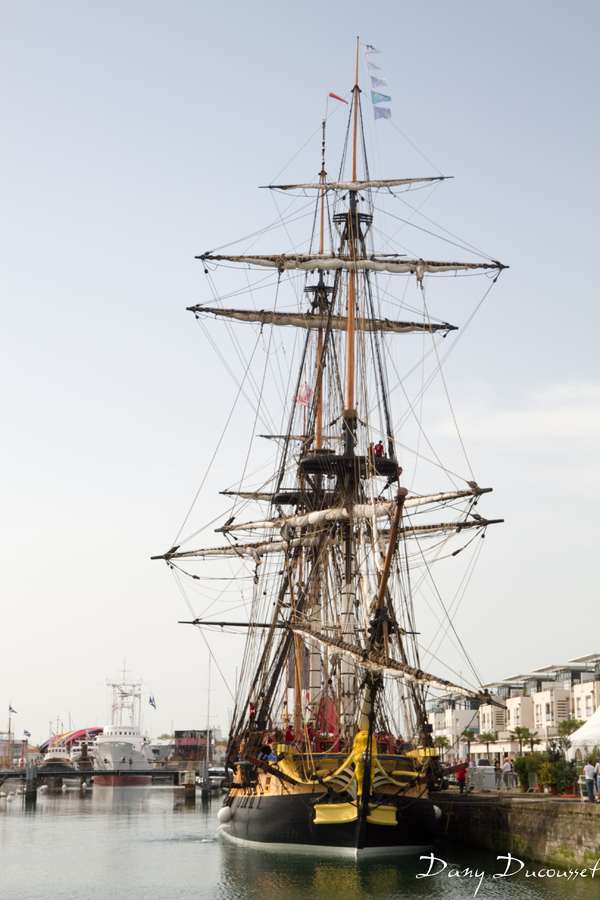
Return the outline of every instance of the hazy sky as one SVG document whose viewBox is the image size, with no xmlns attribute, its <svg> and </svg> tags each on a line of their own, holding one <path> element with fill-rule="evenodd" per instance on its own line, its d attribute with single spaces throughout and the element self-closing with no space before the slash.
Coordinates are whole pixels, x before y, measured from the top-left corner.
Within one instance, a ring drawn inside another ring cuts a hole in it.
<svg viewBox="0 0 600 900">
<path fill-rule="evenodd" d="M 598 149 L 597 54 L 599 8 L 597 2 L 453 2 L 305 3 L 85 2 L 1 2 L 2 166 L 2 603 L 0 667 L 0 730 L 11 702 L 17 730 L 43 739 L 53 718 L 78 727 L 105 723 L 105 680 L 127 664 L 156 695 L 156 713 L 145 702 L 144 723 L 155 735 L 171 728 L 205 727 L 207 649 L 196 629 L 176 624 L 190 612 L 165 566 L 148 558 L 169 548 L 197 491 L 237 389 L 185 307 L 209 299 L 197 254 L 259 229 L 277 215 L 269 192 L 256 190 L 279 176 L 306 181 L 318 171 L 319 133 L 327 92 L 346 95 L 352 86 L 355 36 L 380 48 L 395 124 L 373 121 L 365 101 L 374 176 L 453 174 L 428 200 L 427 216 L 509 266 L 449 363 L 447 373 L 455 408 L 479 481 L 495 487 L 484 513 L 507 521 L 491 531 L 456 624 L 486 681 L 599 650 L 597 523 L 600 377 L 597 346 Z M 234 482 L 245 440 L 232 428 L 189 525 L 197 528 L 228 508 L 217 492 Z M 232 688 L 241 639 L 216 637 L 214 651 Z M 211 722 L 226 728 L 231 699 L 215 674 Z M 331 172 L 343 137 L 343 112 L 331 119 Z M 458 305 L 443 315 L 463 325 L 467 311 Z M 443 440 L 447 416 L 430 426 Z M 413 233 L 409 245 L 420 253 L 425 239 Z M 191 600 L 197 613 L 207 607 L 206 597 Z M 254 331 L 238 334 L 251 347 Z M 426 163 L 397 128 L 432 162 Z"/>
</svg>

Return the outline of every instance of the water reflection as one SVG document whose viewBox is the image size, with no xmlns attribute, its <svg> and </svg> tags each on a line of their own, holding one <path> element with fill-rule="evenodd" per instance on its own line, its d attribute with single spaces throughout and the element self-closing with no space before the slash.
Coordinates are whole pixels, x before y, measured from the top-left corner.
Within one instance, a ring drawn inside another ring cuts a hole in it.
<svg viewBox="0 0 600 900">
<path fill-rule="evenodd" d="M 195 805 L 185 805 L 185 791 L 167 787 L 101 788 L 87 791 L 71 790 L 53 795 L 42 791 L 34 808 L 26 807 L 23 796 L 16 795 L 12 803 L 0 802 L 0 900 L 39 900 L 43 898 L 72 900 L 180 900 L 338 900 L 467 900 L 474 897 L 480 879 L 460 875 L 448 877 L 450 868 L 440 876 L 419 879 L 415 876 L 427 872 L 427 862 L 417 859 L 388 857 L 367 861 L 298 855 L 240 848 L 219 836 L 217 814 L 221 800 L 203 801 L 198 793 Z M 503 881 L 492 877 L 504 867 L 495 854 L 472 852 L 468 848 L 439 844 L 434 853 L 464 873 L 465 869 L 485 872 L 476 900 L 599 900 L 600 871 L 596 879 L 526 878 L 524 873 Z M 549 868 L 527 862 L 528 870 Z"/>
<path fill-rule="evenodd" d="M 219 900 L 268 900 L 283 897 L 287 900 L 399 900 L 403 898 L 442 898 L 446 900 L 488 899 L 519 900 L 596 900 L 600 894 L 600 869 L 594 879 L 568 878 L 545 864 L 527 862 L 522 872 L 508 878 L 493 878 L 505 870 L 506 862 L 498 859 L 496 854 L 473 851 L 461 846 L 438 844 L 434 853 L 449 864 L 439 875 L 417 878 L 428 871 L 428 861 L 410 858 L 383 858 L 365 861 L 313 857 L 240 848 L 223 840 L 221 846 L 221 877 L 212 895 Z M 527 877 L 525 871 L 539 873 Z M 549 870 L 553 875 L 538 875 Z"/>
</svg>

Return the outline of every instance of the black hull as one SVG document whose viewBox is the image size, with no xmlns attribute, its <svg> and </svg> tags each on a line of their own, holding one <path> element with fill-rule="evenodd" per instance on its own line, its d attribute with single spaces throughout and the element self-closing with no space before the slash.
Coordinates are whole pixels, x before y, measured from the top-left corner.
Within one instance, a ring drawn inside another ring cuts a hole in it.
<svg viewBox="0 0 600 900">
<path fill-rule="evenodd" d="M 233 813 L 232 820 L 220 828 L 225 836 L 237 842 L 263 849 L 302 852 L 325 852 L 355 855 L 369 855 L 393 853 L 400 855 L 407 855 L 433 849 L 435 826 L 434 806 L 430 800 L 410 798 L 397 800 L 397 825 L 379 825 L 367 822 L 363 841 L 359 840 L 358 822 L 329 825 L 314 825 L 313 817 L 314 794 L 289 794 L 269 797 L 259 795 L 233 798 L 226 801 Z"/>
</svg>

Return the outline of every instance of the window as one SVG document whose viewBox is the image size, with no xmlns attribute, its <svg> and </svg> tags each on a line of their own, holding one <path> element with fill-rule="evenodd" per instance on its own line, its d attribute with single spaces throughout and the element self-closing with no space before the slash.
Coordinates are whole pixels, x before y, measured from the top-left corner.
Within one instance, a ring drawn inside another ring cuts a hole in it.
<svg viewBox="0 0 600 900">
<path fill-rule="evenodd" d="M 586 695 L 585 699 L 586 703 L 586 716 L 591 716 L 592 714 L 591 695 Z"/>
<path fill-rule="evenodd" d="M 551 719 L 551 704 L 546 702 L 545 707 L 545 717 L 546 721 L 550 721 Z"/>
</svg>

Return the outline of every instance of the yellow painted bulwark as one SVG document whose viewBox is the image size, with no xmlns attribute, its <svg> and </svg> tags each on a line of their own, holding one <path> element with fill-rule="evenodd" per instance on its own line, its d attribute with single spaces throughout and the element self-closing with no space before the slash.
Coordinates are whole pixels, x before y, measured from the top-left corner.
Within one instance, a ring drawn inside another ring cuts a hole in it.
<svg viewBox="0 0 600 900">
<path fill-rule="evenodd" d="M 354 822 L 357 818 L 357 809 L 355 805 L 348 803 L 341 803 L 339 804 L 321 804 L 315 805 L 315 815 L 314 824 L 318 825 L 325 824 L 340 824 Z"/>
<path fill-rule="evenodd" d="M 439 756 L 439 751 L 435 748 L 430 747 L 428 748 L 419 748 L 412 751 L 408 751 L 405 755 L 408 757 L 416 758 L 417 759 L 427 757 Z"/>
<path fill-rule="evenodd" d="M 367 816 L 367 821 L 374 824 L 381 825 L 386 825 L 393 826 L 397 825 L 396 808 L 395 806 L 380 806 L 372 808 L 369 816 Z"/>
</svg>

